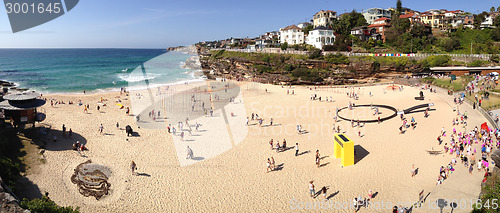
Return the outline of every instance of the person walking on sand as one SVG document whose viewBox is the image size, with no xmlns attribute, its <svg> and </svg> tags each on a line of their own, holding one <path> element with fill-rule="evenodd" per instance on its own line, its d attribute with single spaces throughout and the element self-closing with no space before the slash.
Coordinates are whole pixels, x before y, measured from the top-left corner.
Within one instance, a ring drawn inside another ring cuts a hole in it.
<svg viewBox="0 0 500 213">
<path fill-rule="evenodd" d="M 273 126 L 273 118 L 270 118 L 270 125 L 268 126 Z"/>
<path fill-rule="evenodd" d="M 193 153 L 192 149 L 188 146 L 187 145 L 187 150 L 186 151 L 187 155 L 186 159 L 193 159 Z"/>
<path fill-rule="evenodd" d="M 71 139 L 72 136 L 72 132 L 73 134 L 71 127 L 68 134 Z"/>
<path fill-rule="evenodd" d="M 99 131 L 101 135 L 103 132 L 103 124 L 101 123 L 99 127 Z"/>
<path fill-rule="evenodd" d="M 298 144 L 299 143 L 296 143 L 295 148 L 295 156 L 298 156 L 299 149 Z"/>
<path fill-rule="evenodd" d="M 67 135 L 66 134 L 66 128 L 64 123 L 62 127 L 63 132 L 63 136 Z"/>
<path fill-rule="evenodd" d="M 326 197 L 327 189 L 324 185 L 321 190 L 322 192 L 322 194 L 325 200 L 328 199 Z"/>
<path fill-rule="evenodd" d="M 315 191 L 313 181 L 310 181 L 309 184 L 310 196 L 313 197 L 314 197 L 315 193 Z"/>
<path fill-rule="evenodd" d="M 271 139 L 269 143 L 270 144 L 270 148 L 272 151 L 274 147 L 273 144 L 273 139 Z"/>
<path fill-rule="evenodd" d="M 271 169 L 272 172 L 271 166 L 271 162 L 269 158 L 267 160 L 267 171 L 268 173 Z"/>
<path fill-rule="evenodd" d="M 132 171 L 132 175 L 135 175 L 135 170 L 137 170 L 136 163 L 133 161 L 131 161 L 130 167 Z"/>
<path fill-rule="evenodd" d="M 317 167 L 318 169 L 320 165 L 320 157 L 319 150 L 316 150 L 316 157 L 315 155 L 316 160 L 315 158 Z"/>
<path fill-rule="evenodd" d="M 275 161 L 273 157 L 271 157 L 271 169 L 274 171 L 276 168 Z"/>
<path fill-rule="evenodd" d="M 246 120 L 246 124 L 248 127 L 249 121 L 249 117 L 247 117 Z"/>
<path fill-rule="evenodd" d="M 414 167 L 414 163 L 412 166 L 411 172 L 411 176 L 414 177 L 416 172 L 415 168 Z"/>
</svg>

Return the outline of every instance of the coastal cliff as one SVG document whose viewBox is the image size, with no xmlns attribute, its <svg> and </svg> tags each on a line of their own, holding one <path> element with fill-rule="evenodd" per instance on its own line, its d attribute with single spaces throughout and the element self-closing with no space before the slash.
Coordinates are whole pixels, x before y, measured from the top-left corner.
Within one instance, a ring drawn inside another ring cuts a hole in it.
<svg viewBox="0 0 500 213">
<path fill-rule="evenodd" d="M 342 55 L 328 55 L 317 57 L 311 57 L 311 55 L 273 54 L 237 52 L 220 50 L 218 51 L 209 51 L 202 48 L 198 48 L 198 53 L 200 57 L 201 66 L 208 78 L 222 77 L 243 80 L 251 80 L 263 83 L 284 84 L 333 84 L 338 85 L 343 84 L 362 83 L 367 81 L 367 79 L 382 79 L 405 74 L 408 72 L 423 70 L 418 66 L 407 63 L 402 65 L 390 64 L 382 64 L 378 61 L 363 57 L 349 57 Z"/>
</svg>

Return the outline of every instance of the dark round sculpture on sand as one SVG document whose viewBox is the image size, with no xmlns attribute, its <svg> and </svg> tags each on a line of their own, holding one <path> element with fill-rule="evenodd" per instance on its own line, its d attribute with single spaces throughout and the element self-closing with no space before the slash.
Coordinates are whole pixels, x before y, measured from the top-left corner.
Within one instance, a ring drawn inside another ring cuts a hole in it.
<svg viewBox="0 0 500 213">
<path fill-rule="evenodd" d="M 98 200 L 109 193 L 109 189 L 111 185 L 108 180 L 111 174 L 111 170 L 107 167 L 101 165 L 95 164 L 90 160 L 80 164 L 74 169 L 74 173 L 71 177 L 71 181 L 78 186 L 79 193 L 86 197 L 90 196 L 94 196 Z"/>
</svg>

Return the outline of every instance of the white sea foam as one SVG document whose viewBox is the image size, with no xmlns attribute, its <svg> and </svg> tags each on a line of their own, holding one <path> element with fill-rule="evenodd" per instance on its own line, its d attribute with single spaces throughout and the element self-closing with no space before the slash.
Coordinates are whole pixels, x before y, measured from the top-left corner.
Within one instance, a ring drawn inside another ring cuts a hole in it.
<svg viewBox="0 0 500 213">
<path fill-rule="evenodd" d="M 121 79 L 130 83 L 137 82 L 139 82 L 147 80 L 152 80 L 162 75 L 160 74 L 152 73 L 148 73 L 144 75 L 141 73 L 133 73 L 129 74 L 120 74 L 117 76 Z"/>
</svg>

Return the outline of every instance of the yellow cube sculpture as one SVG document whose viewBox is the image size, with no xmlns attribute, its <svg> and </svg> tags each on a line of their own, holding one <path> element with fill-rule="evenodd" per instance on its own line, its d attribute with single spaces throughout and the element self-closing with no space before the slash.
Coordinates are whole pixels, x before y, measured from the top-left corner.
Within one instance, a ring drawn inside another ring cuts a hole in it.
<svg viewBox="0 0 500 213">
<path fill-rule="evenodd" d="M 339 133 L 334 135 L 335 143 L 334 150 L 334 154 L 335 158 L 341 158 L 341 163 L 343 167 L 347 166 L 354 165 L 354 142 L 348 138 L 343 134 Z"/>
</svg>

